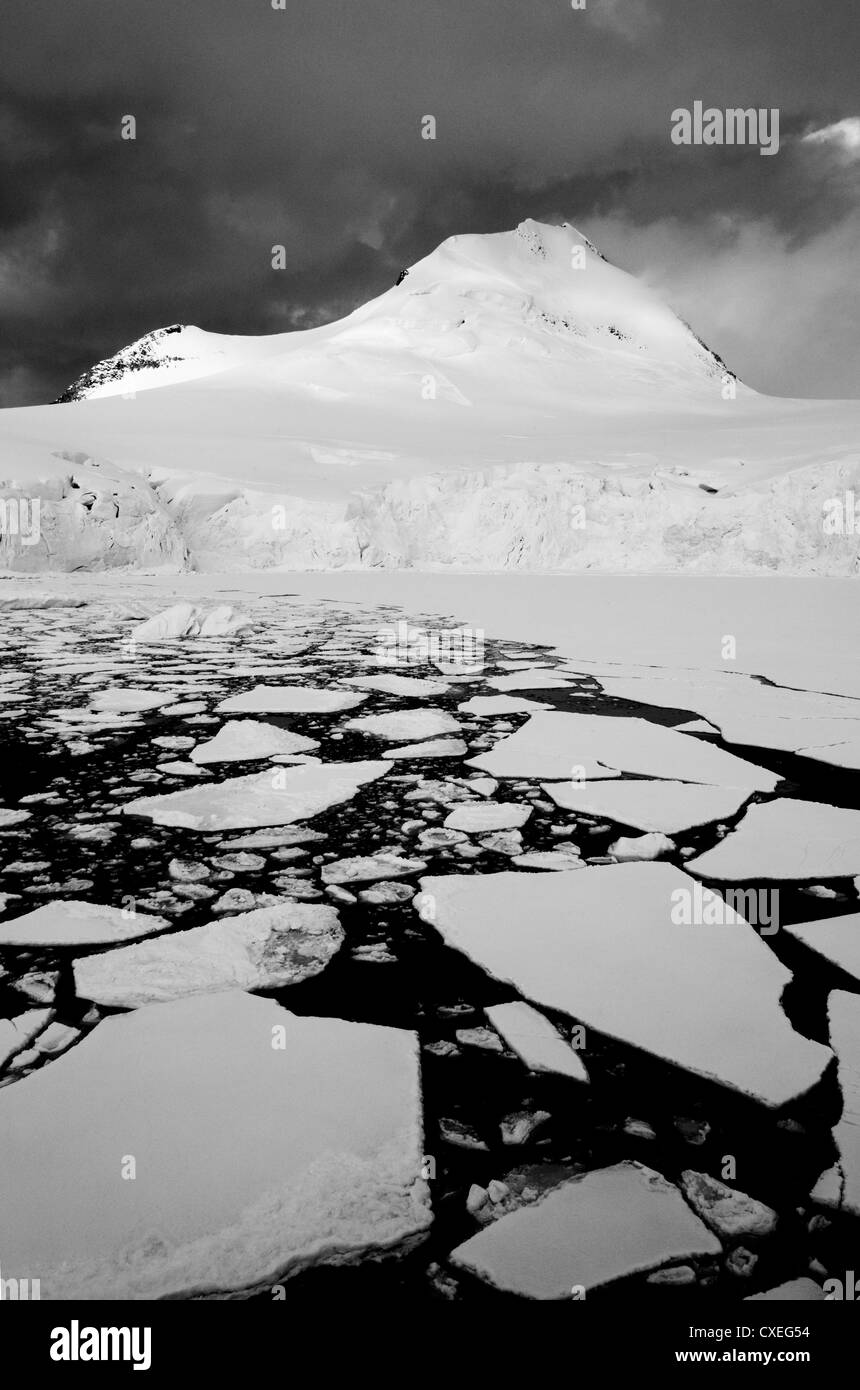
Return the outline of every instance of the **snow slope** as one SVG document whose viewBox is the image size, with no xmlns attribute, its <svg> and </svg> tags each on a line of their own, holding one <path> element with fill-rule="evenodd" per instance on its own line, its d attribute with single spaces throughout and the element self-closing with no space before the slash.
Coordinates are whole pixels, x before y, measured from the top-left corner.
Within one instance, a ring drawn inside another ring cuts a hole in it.
<svg viewBox="0 0 860 1390">
<path fill-rule="evenodd" d="M 855 573 L 860 545 L 857 536 L 824 534 L 824 503 L 860 486 L 860 402 L 777 401 L 746 388 L 646 286 L 610 264 L 574 229 L 527 221 L 512 233 L 453 237 L 411 268 L 396 286 L 339 322 L 312 330 L 255 338 L 224 336 L 177 324 L 149 335 L 94 368 L 64 393 L 65 404 L 4 411 L 0 417 L 0 496 L 41 498 L 41 539 L 26 547 L 16 535 L 0 536 L 0 565 L 17 570 L 89 568 L 129 564 L 203 569 L 380 567 L 737 572 Z"/>
</svg>

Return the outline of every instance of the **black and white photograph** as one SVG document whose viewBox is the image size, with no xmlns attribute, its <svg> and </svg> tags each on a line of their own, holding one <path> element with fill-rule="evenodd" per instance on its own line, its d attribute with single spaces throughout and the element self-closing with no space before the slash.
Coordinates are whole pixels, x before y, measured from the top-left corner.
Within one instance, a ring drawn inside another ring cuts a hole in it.
<svg viewBox="0 0 860 1390">
<path fill-rule="evenodd" d="M 26 1303 L 45 1305 L 29 1364 L 50 1378 L 102 1361 L 160 1376 L 193 1366 L 170 1343 L 199 1314 L 215 1338 L 286 1336 L 360 1307 L 382 1328 L 395 1309 L 441 1329 L 462 1313 L 500 1345 L 535 1304 L 562 1304 L 567 1335 L 630 1344 L 640 1375 L 694 1362 L 816 1365 L 818 1339 L 853 1338 L 849 1314 L 785 1305 L 860 1301 L 860 12 L 850 0 L 111 0 L 2 0 L 0 58 L 0 1291 L 5 1346 L 15 1346 Z"/>
</svg>

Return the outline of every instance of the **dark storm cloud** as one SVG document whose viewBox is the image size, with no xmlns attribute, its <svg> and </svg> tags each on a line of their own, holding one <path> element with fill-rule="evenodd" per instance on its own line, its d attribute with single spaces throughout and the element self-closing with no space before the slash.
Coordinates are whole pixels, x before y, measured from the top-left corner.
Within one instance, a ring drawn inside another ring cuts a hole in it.
<svg viewBox="0 0 860 1390">
<path fill-rule="evenodd" d="M 282 12 L 255 0 L 4 0 L 0 60 L 0 295 L 2 299 L 0 402 L 7 405 L 50 399 L 91 362 L 160 324 L 182 320 L 225 332 L 266 332 L 321 323 L 388 287 L 400 269 L 455 232 L 503 230 L 527 216 L 570 220 L 590 234 L 601 229 L 607 255 L 651 279 L 752 384 L 787 392 L 856 394 L 860 313 L 854 299 L 859 161 L 801 139 L 806 132 L 860 113 L 856 67 L 858 23 L 855 0 L 830 0 L 826 7 L 790 0 L 593 0 L 581 12 L 562 0 L 290 0 Z M 782 148 L 772 159 L 750 149 L 678 148 L 669 141 L 670 112 L 697 99 L 714 106 L 780 107 Z M 780 341 L 770 341 L 773 303 L 790 294 L 802 269 L 798 316 L 780 316 Z M 287 270 L 271 270 L 271 245 L 287 247 Z M 436 116 L 437 141 L 420 140 L 420 119 Z M 124 114 L 137 118 L 137 141 L 119 139 Z"/>
</svg>

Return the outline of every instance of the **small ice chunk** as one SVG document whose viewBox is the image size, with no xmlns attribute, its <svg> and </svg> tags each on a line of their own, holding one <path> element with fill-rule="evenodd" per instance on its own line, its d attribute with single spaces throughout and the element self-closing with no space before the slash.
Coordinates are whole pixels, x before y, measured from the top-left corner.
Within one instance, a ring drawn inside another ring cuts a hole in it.
<svg viewBox="0 0 860 1390">
<path fill-rule="evenodd" d="M 568 1077 L 579 1082 L 587 1083 L 589 1079 L 587 1070 L 576 1052 L 545 1017 L 525 1002 L 516 1001 L 511 1003 L 486 1007 L 485 1013 L 492 1024 L 529 1069 L 538 1072 L 548 1072 Z"/>
</svg>

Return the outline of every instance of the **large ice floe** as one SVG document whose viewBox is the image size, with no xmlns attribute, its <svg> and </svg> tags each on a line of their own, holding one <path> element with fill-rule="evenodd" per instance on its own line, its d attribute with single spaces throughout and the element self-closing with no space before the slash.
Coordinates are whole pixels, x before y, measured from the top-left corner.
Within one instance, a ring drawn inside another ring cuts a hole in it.
<svg viewBox="0 0 860 1390">
<path fill-rule="evenodd" d="M 860 874 L 860 811 L 820 803 L 786 798 L 751 806 L 735 829 L 716 845 L 687 864 L 689 871 L 708 879 L 739 882 L 755 879 L 770 880 L 806 880 Z"/>
<path fill-rule="evenodd" d="M 0 925 L 0 948 L 11 947 L 32 949 L 94 945 L 128 941 L 167 930 L 172 924 L 166 919 L 155 915 L 122 909 L 107 905 L 74 900 L 57 899 L 21 916 Z"/>
<path fill-rule="evenodd" d="M 779 780 L 778 776 L 694 737 L 636 718 L 562 712 L 534 713 L 523 727 L 487 752 L 469 760 L 470 764 L 496 776 L 583 780 L 616 776 L 621 772 L 720 786 L 770 792 Z"/>
<path fill-rule="evenodd" d="M 38 1271 L 43 1299 L 150 1299 L 266 1288 L 313 1264 L 342 1263 L 405 1247 L 422 1236 L 431 1220 L 426 1184 L 420 1180 L 422 1128 L 417 1038 L 409 1031 L 330 1018 L 298 1017 L 274 1003 L 239 990 L 154 1005 L 104 1021 L 79 1045 L 22 1083 L 0 1091 L 0 1208 L 4 1271 Z M 135 1181 L 124 1180 L 133 1161 Z"/>
<path fill-rule="evenodd" d="M 720 1255 L 722 1245 L 687 1204 L 678 1189 L 658 1173 L 635 1162 L 624 1162 L 592 1172 L 554 1188 L 543 1198 L 492 1223 L 451 1252 L 452 1264 L 501 1290 L 536 1300 L 569 1300 L 626 1276 L 647 1272 L 677 1261 Z"/>
<path fill-rule="evenodd" d="M 794 1032 L 779 1003 L 791 975 L 748 924 L 721 901 L 719 923 L 688 926 L 673 923 L 673 905 L 701 888 L 684 872 L 668 864 L 635 863 L 540 875 L 507 872 L 478 876 L 424 877 L 413 905 L 447 943 L 533 1002 L 564 1013 L 599 1031 L 776 1108 L 814 1087 L 832 1058 L 829 1049 Z"/>
<path fill-rule="evenodd" d="M 851 975 L 860 983 L 860 912 L 818 920 L 784 925 L 784 930 L 814 953 Z"/>
<path fill-rule="evenodd" d="M 671 834 L 733 816 L 749 795 L 749 789 L 646 779 L 580 783 L 546 783 L 543 789 L 560 808 L 610 819 L 623 825 L 646 831 L 656 831 Z"/>
<path fill-rule="evenodd" d="M 322 714 L 336 712 L 356 707 L 369 697 L 363 693 L 341 692 L 302 686 L 272 686 L 260 685 L 245 693 L 225 699 L 216 708 L 223 713 L 258 713 L 281 714 L 299 713 Z"/>
<path fill-rule="evenodd" d="M 74 962 L 76 993 L 101 1005 L 128 1008 L 226 989 L 273 990 L 297 983 L 320 973 L 339 949 L 345 937 L 335 907 L 288 902 L 278 906 L 257 909 L 139 945 L 83 957 Z"/>
<path fill-rule="evenodd" d="M 316 815 L 332 806 L 352 799 L 360 787 L 390 771 L 390 764 L 382 761 L 318 764 L 271 769 L 213 784 L 197 785 L 171 793 L 132 800 L 122 808 L 126 815 L 146 817 L 158 824 L 200 831 L 213 831 L 286 825 Z"/>
<path fill-rule="evenodd" d="M 860 995 L 838 990 L 831 993 L 827 1002 L 831 1043 L 838 1057 L 840 1086 L 843 1098 L 843 1113 L 832 1135 L 840 1155 L 837 1164 L 822 1175 L 812 1194 L 813 1201 L 825 1207 L 842 1209 L 860 1217 Z"/>
<path fill-rule="evenodd" d="M 242 761 L 267 758 L 271 756 L 289 756 L 307 753 L 320 746 L 317 741 L 262 722 L 248 719 L 228 721 L 211 740 L 198 745 L 190 755 L 192 762 L 197 765 L 230 761 Z"/>
<path fill-rule="evenodd" d="M 772 686 L 741 673 L 676 670 L 617 676 L 608 671 L 597 675 L 606 695 L 666 708 L 694 710 L 718 728 L 725 742 L 783 751 L 804 751 L 805 756 L 828 761 L 829 746 L 848 743 L 860 739 L 860 701 L 846 697 Z"/>
</svg>

